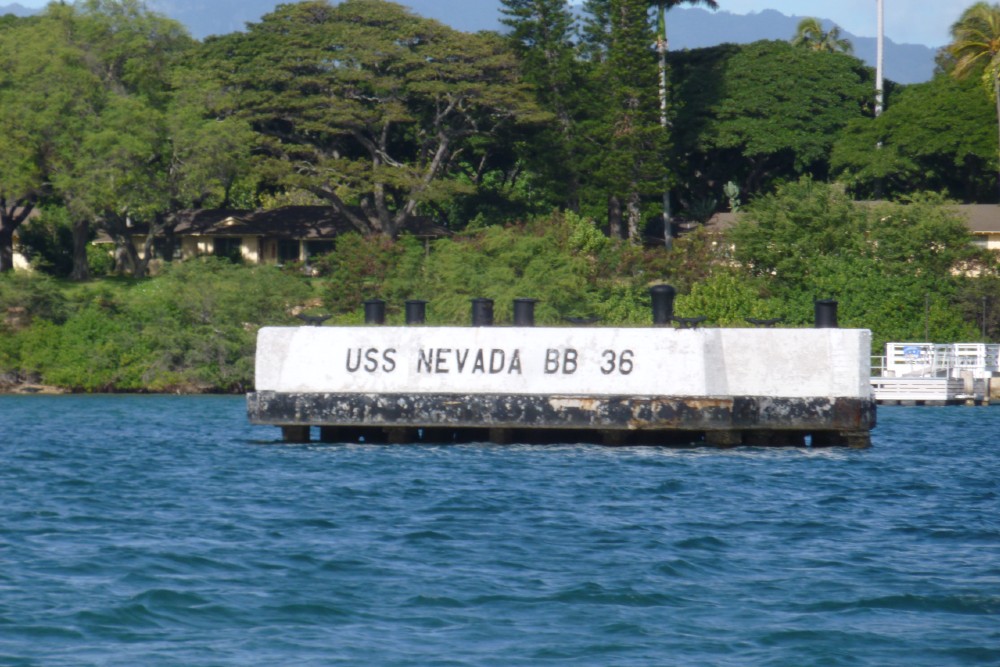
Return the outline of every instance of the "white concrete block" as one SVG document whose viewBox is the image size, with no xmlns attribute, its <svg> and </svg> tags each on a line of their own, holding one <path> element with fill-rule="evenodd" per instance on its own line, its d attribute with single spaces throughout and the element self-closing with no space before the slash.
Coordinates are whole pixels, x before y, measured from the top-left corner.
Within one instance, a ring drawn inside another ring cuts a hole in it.
<svg viewBox="0 0 1000 667">
<path fill-rule="evenodd" d="M 298 327 L 263 329 L 259 332 L 256 362 L 256 390 L 289 393 L 493 394 L 712 397 L 741 396 L 870 398 L 870 331 L 847 329 L 739 329 L 436 327 Z"/>
</svg>

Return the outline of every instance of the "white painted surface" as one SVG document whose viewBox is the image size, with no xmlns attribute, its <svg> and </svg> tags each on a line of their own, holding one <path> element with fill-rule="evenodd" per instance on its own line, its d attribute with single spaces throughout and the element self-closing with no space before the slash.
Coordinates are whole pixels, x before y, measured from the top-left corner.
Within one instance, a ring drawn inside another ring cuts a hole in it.
<svg viewBox="0 0 1000 667">
<path fill-rule="evenodd" d="M 660 328 L 353 327 L 264 328 L 259 332 L 256 362 L 256 390 L 274 392 L 516 394 L 686 396 L 870 397 L 870 331 L 846 329 L 711 329 L 680 330 Z"/>
<path fill-rule="evenodd" d="M 971 373 L 974 378 L 980 379 L 993 377 L 1000 372 L 1000 345 L 979 343 L 957 343 L 941 344 L 914 342 L 907 343 L 890 342 L 886 344 L 885 350 L 886 354 L 875 364 L 877 376 L 889 378 L 945 378 L 961 379 L 964 373 Z"/>
</svg>

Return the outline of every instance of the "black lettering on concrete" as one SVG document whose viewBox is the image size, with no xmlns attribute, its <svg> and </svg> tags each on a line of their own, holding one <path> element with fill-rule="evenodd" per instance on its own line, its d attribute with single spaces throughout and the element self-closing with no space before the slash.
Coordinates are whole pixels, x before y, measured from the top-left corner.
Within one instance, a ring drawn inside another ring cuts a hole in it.
<svg viewBox="0 0 1000 667">
<path fill-rule="evenodd" d="M 394 356 L 397 352 L 395 348 L 388 348 L 383 353 L 383 371 L 389 373 L 393 372 L 396 367 L 396 362 Z"/>
<path fill-rule="evenodd" d="M 485 373 L 485 363 L 483 351 L 482 349 L 479 349 L 477 353 L 472 372 L 475 373 L 478 371 L 480 373 Z"/>
<path fill-rule="evenodd" d="M 625 349 L 618 355 L 614 350 L 604 350 L 602 353 L 606 363 L 599 368 L 603 374 L 608 375 L 613 373 L 617 370 L 620 375 L 629 375 L 634 369 L 634 352 L 630 349 Z"/>
<path fill-rule="evenodd" d="M 546 352 L 544 370 L 545 374 L 555 374 L 559 369 L 559 354 L 558 350 L 549 348 Z"/>
<path fill-rule="evenodd" d="M 435 368 L 434 372 L 437 374 L 445 374 L 450 373 L 450 369 L 447 366 L 447 354 L 451 352 L 451 348 L 440 348 L 436 351 L 437 355 L 435 363 Z"/>
<path fill-rule="evenodd" d="M 346 368 L 348 372 L 353 373 L 359 370 L 361 363 L 362 350 L 359 348 L 357 348 L 357 356 L 356 361 L 352 364 L 352 349 L 347 349 Z"/>
<path fill-rule="evenodd" d="M 616 368 L 616 353 L 612 350 L 605 350 L 601 353 L 604 358 L 606 363 L 601 366 L 600 369 L 602 374 L 607 375 L 613 373 Z"/>
<path fill-rule="evenodd" d="M 377 358 L 378 350 L 377 348 L 368 348 L 365 353 L 365 358 L 366 362 L 364 368 L 366 372 L 371 373 L 375 372 L 378 368 L 378 362 Z"/>
<path fill-rule="evenodd" d="M 621 352 L 620 357 L 619 370 L 622 375 L 628 375 L 633 371 L 634 367 L 633 358 L 635 353 L 630 349 L 626 349 Z"/>
<path fill-rule="evenodd" d="M 515 349 L 511 361 L 510 366 L 508 370 L 508 375 L 515 372 L 521 376 L 522 372 L 520 353 L 519 349 Z"/>
<path fill-rule="evenodd" d="M 572 348 L 569 348 L 565 350 L 563 358 L 563 366 L 562 370 L 563 374 L 574 374 L 577 369 L 577 362 L 578 354 L 576 350 Z"/>
<path fill-rule="evenodd" d="M 468 348 L 464 350 L 458 349 L 455 352 L 456 359 L 459 373 L 462 373 L 466 364 L 468 358 L 469 352 Z"/>
<path fill-rule="evenodd" d="M 503 371 L 505 364 L 505 354 L 504 350 L 495 348 L 491 350 L 490 357 L 490 365 L 489 370 L 490 374 L 497 374 Z"/>
<path fill-rule="evenodd" d="M 432 371 L 432 362 L 434 355 L 434 349 L 428 350 L 420 350 L 417 368 L 418 373 L 424 372 L 431 373 Z"/>
</svg>

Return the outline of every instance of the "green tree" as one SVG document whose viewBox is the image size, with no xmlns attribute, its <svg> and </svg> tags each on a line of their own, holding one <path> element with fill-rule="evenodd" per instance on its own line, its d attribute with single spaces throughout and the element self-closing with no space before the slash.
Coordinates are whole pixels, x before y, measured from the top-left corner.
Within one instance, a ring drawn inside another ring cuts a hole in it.
<svg viewBox="0 0 1000 667">
<path fill-rule="evenodd" d="M 0 152 L 5 156 L 0 162 L 0 273 L 13 269 L 13 234 L 45 197 L 51 196 L 50 180 L 54 171 L 60 168 L 58 157 L 66 147 L 78 142 L 84 121 L 100 103 L 101 91 L 97 80 L 88 68 L 85 54 L 68 42 L 63 24 L 51 17 L 45 16 L 9 23 L 0 30 Z M 53 12 L 65 12 L 66 8 L 52 7 Z"/>
<path fill-rule="evenodd" d="M 948 76 L 938 76 L 929 82 L 907 86 L 890 98 L 892 102 L 879 118 L 857 118 L 849 122 L 837 137 L 830 156 L 831 172 L 838 180 L 847 183 L 856 196 L 872 198 L 879 189 L 884 196 L 891 197 L 923 191 L 941 192 L 952 198 L 968 201 L 985 201 L 995 197 L 995 182 L 989 175 L 997 158 L 997 134 L 992 129 L 992 106 L 977 84 L 971 80 L 961 81 Z"/>
<path fill-rule="evenodd" d="M 667 30 L 666 13 L 670 8 L 683 4 L 702 4 L 716 10 L 719 6 L 715 0 L 653 0 L 652 4 L 657 10 L 656 48 L 658 56 L 659 80 L 660 121 L 665 133 L 669 133 L 671 122 L 670 97 L 670 75 L 667 57 L 669 46 Z M 663 212 L 664 242 L 668 248 L 672 243 L 672 214 L 670 185 L 668 181 L 664 186 L 663 199 Z"/>
<path fill-rule="evenodd" d="M 757 281 L 748 281 L 745 276 L 733 271 L 721 270 L 694 284 L 687 294 L 678 295 L 675 305 L 675 313 L 680 317 L 705 317 L 710 325 L 726 327 L 747 327 L 747 318 L 764 319 L 773 319 L 781 317 L 781 313 L 777 311 L 778 306 L 775 301 L 763 298 Z"/>
<path fill-rule="evenodd" d="M 762 41 L 747 45 L 727 45 L 672 54 L 679 98 L 685 100 L 678 112 L 674 135 L 687 172 L 701 174 L 701 180 L 690 185 L 692 201 L 704 197 L 719 198 L 722 185 L 733 180 L 749 195 L 770 189 L 776 183 L 810 173 L 822 179 L 827 173 L 829 155 L 836 135 L 850 120 L 871 115 L 871 72 L 857 59 L 843 54 L 808 51 L 780 41 Z"/>
<path fill-rule="evenodd" d="M 994 102 L 998 133 L 1000 137 L 1000 4 L 990 4 L 986 2 L 978 2 L 965 10 L 951 28 L 953 41 L 947 48 L 954 59 L 952 75 L 958 78 L 963 78 L 973 73 L 980 74 Z M 1000 172 L 998 172 L 998 188 L 1000 188 Z"/>
<path fill-rule="evenodd" d="M 142 223 L 148 230 L 167 210 L 167 190 L 164 186 L 166 139 L 166 126 L 163 114 L 137 98 L 114 95 L 98 117 L 94 118 L 71 160 L 71 167 L 54 179 L 54 183 L 66 198 L 69 207 L 76 220 L 93 220 L 111 236 L 127 268 L 134 277 L 141 278 L 145 276 L 154 234 L 152 229 L 146 236 L 144 251 L 139 253 L 133 241 L 133 233 L 136 223 Z"/>
<path fill-rule="evenodd" d="M 780 187 L 774 194 L 756 198 L 746 209 L 743 219 L 730 233 L 736 262 L 773 298 L 779 301 L 781 313 L 791 325 L 811 322 L 814 299 L 833 297 L 839 301 L 841 325 L 871 329 L 876 350 L 888 340 L 923 339 L 926 302 L 931 300 L 933 312 L 933 333 L 941 339 L 959 340 L 972 335 L 959 303 L 960 289 L 965 281 L 964 270 L 985 268 L 981 254 L 973 247 L 967 225 L 937 197 L 916 198 L 904 204 L 863 205 L 851 201 L 839 187 L 805 179 Z"/>
<path fill-rule="evenodd" d="M 793 46 L 805 48 L 816 51 L 851 54 L 854 50 L 850 40 L 840 38 L 840 28 L 835 26 L 828 31 L 824 30 L 819 18 L 808 17 L 801 20 L 797 27 L 796 33 L 790 41 Z"/>
<path fill-rule="evenodd" d="M 407 12 L 398 5 L 378 0 L 347 0 L 334 7 L 322 0 L 283 5 L 244 32 L 206 42 L 206 61 L 225 89 L 235 89 L 242 112 L 262 138 L 260 152 L 266 155 L 273 179 L 282 186 L 308 190 L 340 211 L 361 232 L 395 236 L 422 206 L 439 205 L 471 187 L 453 177 L 460 162 L 489 166 L 499 135 L 515 124 L 543 119 L 526 86 L 519 79 L 515 60 L 502 37 L 485 33 L 469 36 Z"/>
<path fill-rule="evenodd" d="M 610 46 L 607 63 L 607 82 L 611 100 L 608 122 L 610 151 L 604 162 L 603 174 L 609 186 L 611 202 L 609 215 L 612 229 L 619 227 L 618 218 L 623 207 L 628 239 L 636 243 L 640 241 L 642 226 L 642 200 L 644 196 L 661 192 L 666 173 L 667 137 L 656 112 L 657 106 L 657 71 L 649 48 L 655 41 L 648 18 L 648 2 L 641 0 L 610 0 Z"/>
<path fill-rule="evenodd" d="M 56 194 L 64 200 L 73 217 L 74 245 L 73 279 L 86 279 L 88 271 L 86 245 L 90 235 L 90 221 L 101 223 L 118 244 L 134 274 L 143 276 L 150 249 L 139 255 L 132 244 L 130 222 L 155 221 L 165 208 L 166 174 L 178 171 L 166 160 L 165 112 L 171 98 L 171 82 L 173 63 L 194 43 L 180 24 L 147 10 L 139 0 L 88 0 L 75 6 L 50 5 L 47 15 L 60 25 L 62 38 L 83 56 L 90 73 L 98 82 L 99 100 L 75 121 L 80 125 L 75 142 L 66 142 L 60 154 L 61 168 L 53 177 Z"/>
<path fill-rule="evenodd" d="M 542 130 L 523 150 L 536 170 L 550 176 L 553 181 L 561 182 L 559 203 L 574 210 L 579 208 L 579 189 L 583 177 L 580 164 L 582 147 L 579 140 L 580 122 L 590 114 L 587 105 L 590 95 L 586 64 L 577 59 L 575 20 L 566 0 L 502 0 L 504 18 L 501 22 L 510 28 L 508 36 L 519 59 L 525 80 L 533 86 L 540 106 L 554 116 L 556 122 Z"/>
</svg>

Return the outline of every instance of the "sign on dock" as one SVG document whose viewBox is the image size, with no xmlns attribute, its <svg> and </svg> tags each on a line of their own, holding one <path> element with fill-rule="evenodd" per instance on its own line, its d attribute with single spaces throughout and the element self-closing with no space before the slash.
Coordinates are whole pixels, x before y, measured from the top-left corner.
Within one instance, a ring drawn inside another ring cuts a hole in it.
<svg viewBox="0 0 1000 667">
<path fill-rule="evenodd" d="M 247 397 L 251 421 L 282 426 L 290 439 L 301 439 L 308 426 L 320 426 L 323 440 L 453 440 L 460 438 L 530 441 L 553 437 L 556 432 L 610 443 L 696 441 L 729 444 L 769 441 L 773 444 L 798 444 L 808 437 L 815 443 L 866 445 L 875 417 L 870 381 L 870 333 L 847 329 L 741 329 L 466 327 L 365 327 L 263 328 L 258 336 L 256 391 Z"/>
</svg>

